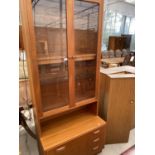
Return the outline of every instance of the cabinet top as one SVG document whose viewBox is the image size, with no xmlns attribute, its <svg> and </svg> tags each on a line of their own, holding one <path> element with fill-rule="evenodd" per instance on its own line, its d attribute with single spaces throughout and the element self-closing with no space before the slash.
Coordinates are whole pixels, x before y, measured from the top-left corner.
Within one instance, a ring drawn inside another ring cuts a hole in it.
<svg viewBox="0 0 155 155">
<path fill-rule="evenodd" d="M 100 73 L 101 73 L 105 74 L 111 78 L 134 78 L 135 76 L 135 67 L 129 66 L 121 66 L 119 67 L 108 68 L 106 69 L 101 67 L 100 69 Z"/>
</svg>

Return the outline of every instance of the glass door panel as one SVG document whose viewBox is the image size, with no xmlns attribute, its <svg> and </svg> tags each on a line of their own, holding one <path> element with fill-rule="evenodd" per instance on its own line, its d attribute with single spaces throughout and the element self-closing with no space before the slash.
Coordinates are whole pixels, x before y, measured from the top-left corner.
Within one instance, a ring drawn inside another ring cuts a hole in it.
<svg viewBox="0 0 155 155">
<path fill-rule="evenodd" d="M 85 61 L 76 61 L 75 64 L 75 90 L 76 98 L 75 96 L 76 102 L 91 98 L 95 97 L 95 87 L 96 71 L 96 60 L 87 60 Z"/>
<path fill-rule="evenodd" d="M 75 53 L 76 55 L 83 54 L 96 54 L 97 50 L 97 46 L 98 26 L 98 21 L 99 5 L 96 3 L 80 1 L 81 0 L 75 0 L 74 15 L 74 20 L 75 38 Z"/>
<path fill-rule="evenodd" d="M 68 100 L 69 96 L 68 92 L 69 87 L 68 78 L 68 64 L 64 62 L 64 63 L 40 65 L 39 68 L 40 83 L 41 91 L 42 103 L 43 111 L 47 111 L 51 109 L 58 108 L 67 105 L 69 101 Z"/>
<path fill-rule="evenodd" d="M 98 21 L 99 7 L 98 3 L 75 0 L 74 13 L 74 24 L 75 44 L 75 50 L 74 54 L 75 62 L 75 98 L 76 102 L 95 97 L 95 92 L 96 72 L 96 56 L 97 52 L 98 32 Z"/>
<path fill-rule="evenodd" d="M 33 4 L 33 13 L 36 38 L 36 40 L 37 54 L 38 58 L 50 58 L 54 59 L 55 57 L 58 58 L 65 57 L 67 56 L 66 35 L 66 4 L 65 0 L 39 0 L 39 1 Z"/>
<path fill-rule="evenodd" d="M 42 105 L 42 109 L 44 112 L 50 110 L 57 108 L 62 107 L 69 104 L 69 88 L 69 84 L 68 67 L 66 35 L 66 1 L 64 0 L 40 0 L 38 1 L 33 1 L 33 12 L 34 26 L 36 43 L 37 57 L 39 74 L 41 94 Z"/>
</svg>

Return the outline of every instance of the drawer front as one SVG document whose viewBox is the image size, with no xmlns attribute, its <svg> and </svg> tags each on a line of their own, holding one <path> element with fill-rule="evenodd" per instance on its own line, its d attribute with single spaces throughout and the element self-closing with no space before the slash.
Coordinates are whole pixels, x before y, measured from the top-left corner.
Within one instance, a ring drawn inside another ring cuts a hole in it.
<svg viewBox="0 0 155 155">
<path fill-rule="evenodd" d="M 104 139 L 105 135 L 105 131 L 104 127 L 100 127 L 100 128 L 93 130 L 89 135 L 90 142 L 96 142 L 101 139 L 105 140 Z"/>
<path fill-rule="evenodd" d="M 104 148 L 105 140 L 105 128 L 103 127 L 101 127 L 95 130 L 89 134 L 89 153 L 90 155 L 94 155 L 100 152 L 102 152 L 100 151 Z"/>
<path fill-rule="evenodd" d="M 49 151 L 47 151 L 47 155 L 67 155 L 68 145 L 69 144 L 66 144 L 59 146 Z"/>
<path fill-rule="evenodd" d="M 100 128 L 94 130 L 73 140 L 55 148 L 49 151 L 48 151 L 46 155 L 94 155 L 100 152 L 104 146 L 105 140 L 105 134 L 104 127 L 100 127 Z"/>
<path fill-rule="evenodd" d="M 79 137 L 69 142 L 65 143 L 65 144 L 55 148 L 47 152 L 47 155 L 89 155 L 85 152 L 87 151 L 86 145 L 87 147 L 87 135 L 86 135 Z"/>
</svg>

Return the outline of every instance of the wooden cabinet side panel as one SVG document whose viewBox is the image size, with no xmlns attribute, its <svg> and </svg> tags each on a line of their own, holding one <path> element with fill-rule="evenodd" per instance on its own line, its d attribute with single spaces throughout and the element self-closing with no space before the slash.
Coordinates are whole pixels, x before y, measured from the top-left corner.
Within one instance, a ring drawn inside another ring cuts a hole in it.
<svg viewBox="0 0 155 155">
<path fill-rule="evenodd" d="M 104 100 L 105 86 L 105 78 L 104 74 L 100 73 L 100 89 L 99 93 L 100 91 L 99 100 L 99 116 L 103 117 L 103 108 Z"/>
<path fill-rule="evenodd" d="M 100 82 L 100 66 L 101 52 L 102 36 L 102 31 L 103 17 L 104 11 L 103 13 L 104 5 L 103 1 L 100 1 L 99 7 L 99 11 L 98 24 L 98 36 L 97 51 L 97 56 L 96 60 L 97 58 L 96 62 L 97 60 L 96 71 L 96 95 L 97 101 L 99 101 L 99 97 L 100 91 L 99 93 L 100 89 L 99 90 Z M 97 113 L 98 115 L 98 110 L 99 104 L 97 104 Z"/>
<path fill-rule="evenodd" d="M 105 120 L 107 120 L 108 103 L 109 97 L 108 99 L 109 93 L 108 95 L 109 90 L 109 86 L 110 82 L 109 84 L 109 79 L 105 74 L 101 73 L 100 73 L 100 90 L 99 105 L 99 115 Z"/>
<path fill-rule="evenodd" d="M 40 100 L 41 102 L 40 95 L 40 90 L 38 76 L 37 66 L 36 59 L 36 55 L 34 47 L 33 48 L 34 44 L 33 44 L 34 39 L 32 36 L 32 30 L 30 26 L 32 21 L 30 22 L 32 16 L 31 13 L 32 11 L 30 7 L 31 7 L 31 1 L 29 0 L 20 0 L 20 6 L 22 25 L 22 30 L 24 45 L 24 47 L 26 51 L 27 58 L 28 70 L 30 82 L 30 86 L 32 101 L 33 106 L 34 110 L 34 115 L 37 129 L 39 136 L 41 133 L 39 118 L 42 115 L 41 108 L 40 104 L 41 106 Z"/>
<path fill-rule="evenodd" d="M 97 45 L 97 56 L 96 60 L 97 58 L 96 62 L 97 60 L 96 71 L 96 95 L 98 101 L 99 99 L 99 86 L 100 82 L 99 84 L 100 80 L 100 66 L 101 52 L 102 37 L 102 31 L 103 17 L 103 8 L 104 10 L 103 5 L 104 7 L 103 2 L 104 1 L 100 2 L 99 6 L 99 10 L 98 23 L 98 37 L 97 42 L 98 40 Z"/>
<path fill-rule="evenodd" d="M 104 100 L 103 104 L 104 102 L 103 109 L 103 120 L 104 118 L 107 122 L 108 118 L 109 105 L 110 99 L 110 94 L 109 96 L 110 90 L 110 80 L 105 74 L 105 82 L 106 80 L 105 84 L 106 82 L 105 87 Z"/>
</svg>

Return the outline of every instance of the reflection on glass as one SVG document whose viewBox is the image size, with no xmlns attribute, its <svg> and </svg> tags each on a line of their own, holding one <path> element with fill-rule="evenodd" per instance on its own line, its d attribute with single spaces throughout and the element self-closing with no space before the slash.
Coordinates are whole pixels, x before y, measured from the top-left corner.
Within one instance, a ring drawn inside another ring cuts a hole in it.
<svg viewBox="0 0 155 155">
<path fill-rule="evenodd" d="M 33 6 L 34 17 L 34 21 L 36 36 L 37 51 L 38 55 L 39 58 L 55 56 L 59 56 L 61 57 L 66 56 L 66 10 L 65 0 L 39 0 L 37 4 Z"/>
<path fill-rule="evenodd" d="M 130 21 L 130 17 L 126 17 L 125 25 L 124 32 L 126 34 L 130 33 L 129 32 Z"/>
<path fill-rule="evenodd" d="M 74 18 L 75 36 L 75 54 L 96 54 L 97 50 L 97 40 L 98 22 L 98 11 L 99 9 L 98 4 L 94 3 L 79 1 L 80 0 L 75 0 L 74 14 Z"/>
<path fill-rule="evenodd" d="M 129 34 L 135 34 L 135 18 L 132 18 L 131 21 L 129 30 Z"/>
<path fill-rule="evenodd" d="M 95 87 L 96 71 L 96 60 L 90 60 L 88 61 L 77 61 L 75 64 L 75 87 L 76 97 L 76 101 L 80 101 L 86 99 L 92 98 L 95 97 Z"/>
<path fill-rule="evenodd" d="M 38 70 L 39 68 L 39 74 L 41 94 L 42 105 L 43 111 L 47 111 L 52 109 L 61 107 L 67 105 L 69 101 L 68 100 L 68 88 L 68 64 L 66 60 L 65 62 L 65 57 L 67 56 L 66 41 L 66 9 L 65 0 L 40 0 L 35 3 L 33 3 L 33 14 L 35 33 L 36 45 L 38 61 L 39 65 Z"/>
<path fill-rule="evenodd" d="M 43 110 L 45 111 L 56 108 L 64 106 L 68 104 L 68 68 L 67 63 L 61 63 L 57 64 L 41 65 L 40 64 L 39 68 L 41 88 L 42 102 Z"/>
</svg>

